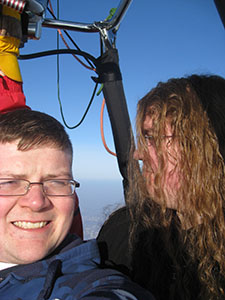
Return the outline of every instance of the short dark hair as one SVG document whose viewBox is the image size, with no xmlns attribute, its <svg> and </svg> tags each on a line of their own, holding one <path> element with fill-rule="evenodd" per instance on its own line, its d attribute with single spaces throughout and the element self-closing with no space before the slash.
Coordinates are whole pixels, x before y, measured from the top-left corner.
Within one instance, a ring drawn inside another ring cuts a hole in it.
<svg viewBox="0 0 225 300">
<path fill-rule="evenodd" d="M 72 155 L 72 145 L 68 135 L 65 130 L 62 124 L 53 117 L 41 112 L 27 109 L 19 109 L 14 111 L 13 111 L 0 115 L 0 143 L 4 143 L 11 142 L 18 140 L 18 149 L 22 151 L 28 150 L 39 146 L 48 145 L 58 148 L 62 150 L 68 150 Z"/>
</svg>

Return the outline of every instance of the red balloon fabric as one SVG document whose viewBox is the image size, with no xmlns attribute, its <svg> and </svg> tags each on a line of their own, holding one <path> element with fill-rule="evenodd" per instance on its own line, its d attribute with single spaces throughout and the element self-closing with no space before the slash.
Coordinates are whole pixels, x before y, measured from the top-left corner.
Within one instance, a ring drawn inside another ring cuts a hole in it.
<svg viewBox="0 0 225 300">
<path fill-rule="evenodd" d="M 24 93 L 23 94 L 22 82 L 18 82 L 11 79 L 6 76 L 0 76 L 0 113 L 5 113 L 13 110 L 25 108 L 31 109 L 26 105 L 26 101 Z"/>
</svg>

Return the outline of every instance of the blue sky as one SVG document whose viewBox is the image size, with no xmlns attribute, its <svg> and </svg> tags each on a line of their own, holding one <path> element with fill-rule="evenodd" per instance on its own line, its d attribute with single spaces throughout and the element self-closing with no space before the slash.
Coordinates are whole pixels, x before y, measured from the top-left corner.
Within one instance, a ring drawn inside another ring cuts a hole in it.
<svg viewBox="0 0 225 300">
<path fill-rule="evenodd" d="M 131 121 L 134 124 L 137 101 L 160 81 L 164 81 L 172 77 L 178 77 L 195 73 L 214 73 L 225 77 L 225 31 L 215 6 L 213 0 L 133 0 L 121 25 L 117 34 L 117 41 L 116 45 L 119 52 L 120 64 L 127 103 Z M 95 100 L 83 124 L 75 130 L 67 130 L 73 142 L 75 152 L 74 163 L 74 176 L 81 184 L 79 196 L 85 211 L 90 207 L 91 202 L 95 208 L 98 201 L 99 206 L 109 203 L 122 202 L 122 193 L 121 178 L 118 171 L 116 159 L 104 150 L 100 136 L 100 109 L 103 96 L 99 95 Z M 27 103 L 33 109 L 44 111 L 62 121 L 57 100 L 56 67 L 56 57 L 46 57 L 33 60 L 19 61 L 24 82 L 24 89 L 27 99 Z M 69 125 L 74 125 L 79 121 L 90 99 L 94 85 L 91 79 L 94 73 L 79 65 L 72 56 L 65 55 L 60 57 L 60 82 L 61 96 L 65 117 Z M 60 2 L 60 19 L 81 22 L 90 22 L 102 20 L 107 16 L 110 9 L 118 5 L 119 0 L 65 0 Z M 56 48 L 56 30 L 43 28 L 41 39 L 37 41 L 29 41 L 20 52 L 24 54 Z M 96 57 L 100 55 L 98 34 L 69 32 L 81 49 Z M 110 148 L 114 149 L 110 125 L 106 111 L 104 117 L 106 139 Z M 56 13 L 56 0 L 51 1 Z M 62 42 L 60 47 L 64 47 Z"/>
</svg>

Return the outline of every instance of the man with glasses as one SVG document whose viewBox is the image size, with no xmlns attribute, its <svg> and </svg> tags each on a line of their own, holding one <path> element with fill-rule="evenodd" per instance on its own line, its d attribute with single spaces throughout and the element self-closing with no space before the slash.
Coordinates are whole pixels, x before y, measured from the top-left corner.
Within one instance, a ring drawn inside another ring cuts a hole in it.
<svg viewBox="0 0 225 300">
<path fill-rule="evenodd" d="M 69 231 L 72 223 L 76 205 L 75 189 L 80 185 L 73 179 L 72 170 L 72 145 L 62 125 L 53 118 L 43 113 L 24 109 L 0 115 L 0 251 L 0 300 L 39 300 L 48 299 L 52 300 L 75 299 L 103 300 L 107 299 L 136 300 L 153 299 L 149 293 L 130 281 L 122 274 L 114 270 L 106 268 L 101 268 L 102 264 L 100 260 L 98 246 L 95 240 L 84 242 L 75 235 L 70 235 Z"/>
</svg>

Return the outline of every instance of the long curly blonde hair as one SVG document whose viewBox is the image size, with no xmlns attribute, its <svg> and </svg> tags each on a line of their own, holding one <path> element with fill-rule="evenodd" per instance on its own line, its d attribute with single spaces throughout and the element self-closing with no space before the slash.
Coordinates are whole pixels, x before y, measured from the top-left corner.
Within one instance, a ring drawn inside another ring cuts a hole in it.
<svg viewBox="0 0 225 300">
<path fill-rule="evenodd" d="M 139 228 L 146 231 L 156 228 L 168 228 L 164 238 L 165 246 L 176 265 L 176 257 L 172 252 L 170 245 L 170 231 L 172 221 L 180 236 L 177 248 L 186 248 L 191 264 L 197 266 L 197 272 L 200 284 L 199 299 L 225 299 L 225 185 L 224 145 L 225 129 L 225 80 L 218 76 L 207 76 L 193 75 L 186 78 L 172 79 L 165 83 L 160 83 L 145 96 L 138 104 L 136 123 L 137 149 L 142 156 L 145 167 L 151 169 L 151 165 L 143 127 L 146 116 L 150 116 L 154 125 L 154 137 L 158 160 L 158 168 L 154 178 L 154 197 L 150 198 L 146 185 L 148 178 L 144 178 L 139 168 L 139 164 L 133 158 L 134 144 L 131 148 L 131 154 L 128 171 L 129 175 L 129 189 L 127 195 L 127 201 L 131 216 L 130 239 L 131 251 L 133 251 L 138 240 Z M 174 169 L 178 168 L 181 175 L 181 183 L 177 191 L 178 210 L 167 209 L 164 191 L 162 187 L 166 164 L 161 142 L 168 119 L 173 132 L 171 143 L 177 143 L 179 151 Z M 186 207 L 182 213 L 186 225 L 179 221 L 173 222 L 174 216 L 179 214 L 179 207 Z M 185 226 L 192 230 L 183 230 Z"/>
</svg>

